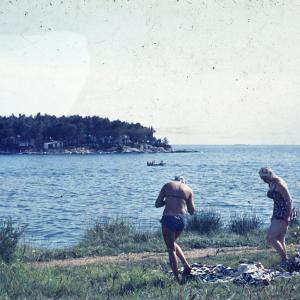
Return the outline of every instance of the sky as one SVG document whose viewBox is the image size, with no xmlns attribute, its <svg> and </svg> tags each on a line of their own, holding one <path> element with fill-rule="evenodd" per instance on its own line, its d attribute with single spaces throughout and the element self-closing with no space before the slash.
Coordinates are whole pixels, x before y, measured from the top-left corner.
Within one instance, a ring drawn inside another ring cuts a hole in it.
<svg viewBox="0 0 300 300">
<path fill-rule="evenodd" d="M 157 137 L 167 137 L 171 144 L 300 144 L 300 86 L 299 82 L 300 74 L 300 2 L 296 0 L 285 1 L 275 0 L 146 0 L 21 0 L 1 0 L 0 8 L 0 115 L 22 114 L 33 115 L 39 112 L 60 116 L 73 114 L 92 115 L 153 126 Z"/>
</svg>

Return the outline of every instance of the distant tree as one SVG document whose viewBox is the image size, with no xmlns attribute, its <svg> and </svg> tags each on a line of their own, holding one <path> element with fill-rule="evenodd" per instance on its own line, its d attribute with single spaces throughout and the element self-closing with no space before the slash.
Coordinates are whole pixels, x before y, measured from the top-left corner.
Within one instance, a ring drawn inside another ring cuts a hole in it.
<svg viewBox="0 0 300 300">
<path fill-rule="evenodd" d="M 91 145 L 94 147 L 103 144 L 103 140 L 114 140 L 123 135 L 127 135 L 133 144 L 138 143 L 148 143 L 152 145 L 169 145 L 166 138 L 162 141 L 154 137 L 155 131 L 152 127 L 147 127 L 143 126 L 139 123 L 130 123 L 119 120 L 110 121 L 108 118 L 103 118 L 96 116 L 92 116 L 82 117 L 77 115 L 57 117 L 52 115 L 43 115 L 39 113 L 34 116 L 26 116 L 20 113 L 18 116 L 12 115 L 8 117 L 0 116 L 0 149 L 7 149 L 16 147 L 17 141 L 29 141 L 34 140 L 36 150 L 42 149 L 44 141 L 54 140 L 63 141 L 64 145 L 71 146 Z"/>
</svg>

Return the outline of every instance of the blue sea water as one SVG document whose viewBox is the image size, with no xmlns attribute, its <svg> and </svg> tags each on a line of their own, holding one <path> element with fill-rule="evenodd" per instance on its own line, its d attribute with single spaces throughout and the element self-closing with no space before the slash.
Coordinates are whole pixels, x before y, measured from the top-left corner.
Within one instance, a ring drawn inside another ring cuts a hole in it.
<svg viewBox="0 0 300 300">
<path fill-rule="evenodd" d="M 124 217 L 130 219 L 139 229 L 148 230 L 158 227 L 162 209 L 155 209 L 154 203 L 162 185 L 176 175 L 184 175 L 189 185 L 193 188 L 197 210 L 214 208 L 227 220 L 236 213 L 251 212 L 256 213 L 268 223 L 272 212 L 272 200 L 266 197 L 267 187 L 259 178 L 258 171 L 261 166 L 270 166 L 287 181 L 296 207 L 300 207 L 300 146 L 255 146 L 238 145 L 234 146 L 175 146 L 175 149 L 197 150 L 200 152 L 180 153 L 76 155 L 0 155 L 0 215 L 2 220 L 10 216 L 15 223 L 27 225 L 26 234 L 26 241 L 39 246 L 56 247 L 66 246 L 78 242 L 87 227 L 99 218 L 103 220 L 112 217 Z M 165 167 L 147 167 L 145 162 L 154 160 L 167 162 Z"/>
</svg>

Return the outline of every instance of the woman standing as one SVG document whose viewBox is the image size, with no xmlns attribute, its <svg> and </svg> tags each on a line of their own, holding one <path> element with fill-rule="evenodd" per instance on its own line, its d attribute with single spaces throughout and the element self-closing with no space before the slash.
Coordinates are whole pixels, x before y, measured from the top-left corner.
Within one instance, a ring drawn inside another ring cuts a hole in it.
<svg viewBox="0 0 300 300">
<path fill-rule="evenodd" d="M 176 280 L 180 283 L 180 280 L 178 270 L 177 257 L 180 259 L 184 267 L 183 275 L 190 274 L 191 268 L 184 255 L 182 250 L 175 241 L 182 232 L 186 222 L 186 215 L 188 211 L 192 215 L 195 210 L 192 189 L 185 184 L 185 179 L 181 176 L 176 176 L 173 181 L 167 183 L 163 186 L 155 203 L 155 207 L 159 208 L 165 206 L 164 212 L 161 220 L 163 237 L 168 250 L 170 264 Z"/>
<path fill-rule="evenodd" d="M 288 190 L 288 186 L 284 180 L 276 175 L 272 169 L 264 167 L 260 169 L 259 174 L 262 180 L 269 185 L 269 190 L 266 195 L 274 201 L 273 214 L 271 220 L 271 224 L 268 230 L 267 235 L 267 240 L 274 248 L 279 254 L 281 258 L 281 266 L 284 267 L 286 266 L 287 256 L 285 241 L 285 236 L 287 232 L 289 222 L 291 221 L 292 213 L 292 199 L 290 194 Z"/>
</svg>

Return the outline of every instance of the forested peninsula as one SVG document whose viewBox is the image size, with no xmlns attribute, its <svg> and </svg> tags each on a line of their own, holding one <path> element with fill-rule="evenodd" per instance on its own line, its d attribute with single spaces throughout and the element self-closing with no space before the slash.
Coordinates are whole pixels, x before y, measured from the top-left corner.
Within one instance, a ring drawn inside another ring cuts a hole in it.
<svg viewBox="0 0 300 300">
<path fill-rule="evenodd" d="M 19 153 L 26 153 L 30 154 L 35 153 L 68 153 L 73 154 L 125 152 L 172 152 L 172 148 L 168 143 L 167 138 L 159 139 L 154 136 L 155 130 L 151 127 L 147 127 L 143 126 L 139 123 L 130 123 L 117 120 L 111 121 L 107 118 L 103 118 L 96 116 L 88 116 L 84 117 L 77 115 L 56 117 L 58 116 L 37 113 L 35 116 L 27 116 L 23 115 L 0 116 L 0 153 L 4 154 Z"/>
</svg>

